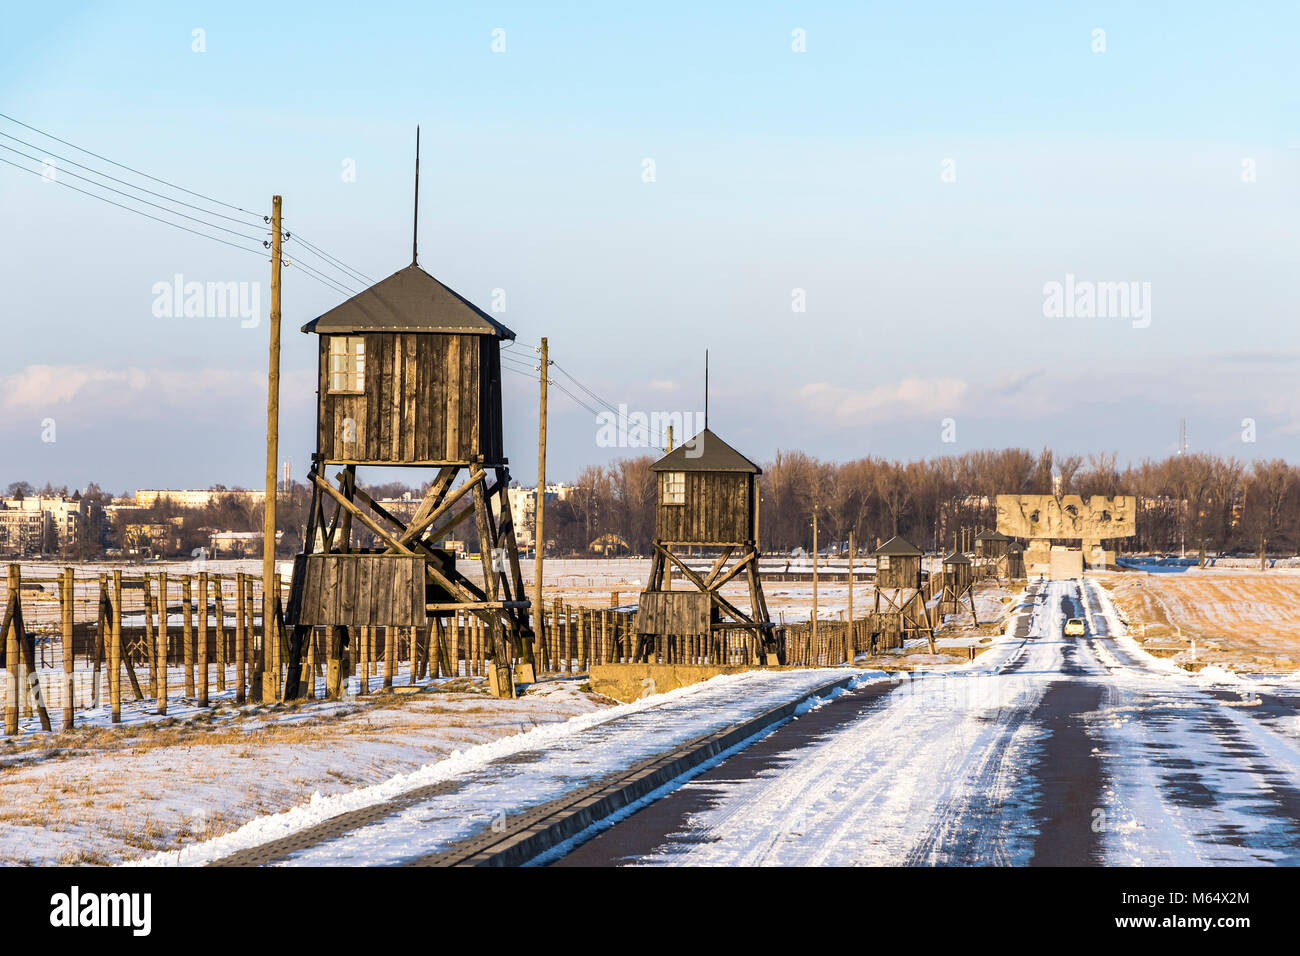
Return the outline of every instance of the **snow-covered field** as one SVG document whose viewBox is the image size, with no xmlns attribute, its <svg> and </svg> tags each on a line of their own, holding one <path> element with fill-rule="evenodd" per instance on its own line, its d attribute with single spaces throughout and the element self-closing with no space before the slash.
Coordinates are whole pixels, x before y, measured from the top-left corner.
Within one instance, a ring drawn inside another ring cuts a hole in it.
<svg viewBox="0 0 1300 956">
<path fill-rule="evenodd" d="M 1177 661 L 1198 665 L 1208 664 L 1244 672 L 1287 673 L 1300 669 L 1300 574 L 1284 570 L 1268 571 L 1208 568 L 1177 573 L 1151 574 L 1132 572 L 1101 575 L 1097 578 L 1110 589 L 1118 606 L 1150 646 L 1167 648 Z"/>
<path fill-rule="evenodd" d="M 874 705 L 749 773 L 720 767 L 681 788 L 685 819 L 625 863 L 711 866 L 1084 863 L 1138 865 L 1300 863 L 1300 726 L 1291 707 L 1274 716 L 1251 712 L 1263 694 L 1293 696 L 1300 688 L 1295 681 L 1252 681 L 1212 669 L 1193 676 L 1169 662 L 1148 656 L 1128 635 L 1103 591 L 1089 580 L 1081 597 L 1095 637 L 1077 642 L 1061 638 L 1064 619 L 1081 613 L 1076 584 L 1051 581 L 1037 599 L 1026 636 L 1004 638 L 969 668 L 907 678 Z"/>
<path fill-rule="evenodd" d="M 227 835 L 153 856 L 144 861 L 156 865 L 196 865 L 297 832 L 340 814 L 387 801 L 430 784 L 450 782 L 455 785 L 375 822 L 293 853 L 281 862 L 290 865 L 345 865 L 398 863 L 436 852 L 519 811 L 552 800 L 601 777 L 677 747 L 689 740 L 744 721 L 845 675 L 856 675 L 861 681 L 884 679 L 884 674 L 843 669 L 758 671 L 726 676 L 546 726 L 459 753 L 372 786 L 330 796 L 318 796 L 286 812 L 257 819 Z"/>
<path fill-rule="evenodd" d="M 151 713 L 151 702 L 123 704 L 124 727 L 109 729 L 107 712 L 88 712 L 78 730 L 58 736 L 29 732 L 0 746 L 0 863 L 112 863 L 221 834 L 254 818 L 293 807 L 318 794 L 327 796 L 374 784 L 496 740 L 605 709 L 612 703 L 580 690 L 575 680 L 540 683 L 517 702 L 491 699 L 477 682 L 460 679 L 414 694 L 236 709 L 228 699 L 216 699 L 214 709 L 174 704 L 166 719 Z"/>
</svg>

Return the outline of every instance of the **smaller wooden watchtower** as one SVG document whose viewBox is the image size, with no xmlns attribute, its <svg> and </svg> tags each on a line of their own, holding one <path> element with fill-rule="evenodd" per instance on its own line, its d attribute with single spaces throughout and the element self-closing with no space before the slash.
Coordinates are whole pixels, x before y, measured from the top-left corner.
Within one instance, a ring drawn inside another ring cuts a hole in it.
<svg viewBox="0 0 1300 956">
<path fill-rule="evenodd" d="M 873 620 L 875 624 L 872 631 L 887 635 L 907 635 L 922 632 L 932 635 L 933 629 L 923 592 L 922 552 L 900 536 L 894 536 L 875 549 L 876 564 Z"/>
<path fill-rule="evenodd" d="M 898 536 L 894 536 L 879 546 L 875 551 L 876 561 L 876 589 L 919 589 L 921 585 L 921 574 L 922 552 L 909 542 Z"/>
<path fill-rule="evenodd" d="M 1000 578 L 1005 570 L 1007 550 L 1013 539 L 997 530 L 985 530 L 976 535 L 974 541 L 975 564 L 974 571 L 977 580 L 991 577 Z"/>
<path fill-rule="evenodd" d="M 650 636 L 711 636 L 730 629 L 746 631 L 755 637 L 755 655 L 772 652 L 772 628 L 758 569 L 758 480 L 762 470 L 707 428 L 650 466 L 657 478 L 656 529 L 648 587 L 641 595 L 636 624 L 638 639 Z M 722 587 L 743 573 L 749 588 L 751 611 L 748 615 L 721 595 Z M 710 569 L 702 574 L 689 566 L 680 553 L 684 550 L 717 552 Z M 694 586 L 695 590 L 674 591 L 667 587 L 670 569 Z"/>
<path fill-rule="evenodd" d="M 1026 573 L 1023 546 L 1013 540 L 1008 545 L 1005 557 L 1005 576 L 1013 580 L 1026 578 Z"/>
<path fill-rule="evenodd" d="M 956 614 L 964 597 L 968 600 L 974 622 L 978 627 L 978 619 L 973 596 L 974 568 L 970 559 L 960 552 L 954 552 L 943 558 L 943 587 L 939 609 L 940 614 Z"/>
</svg>

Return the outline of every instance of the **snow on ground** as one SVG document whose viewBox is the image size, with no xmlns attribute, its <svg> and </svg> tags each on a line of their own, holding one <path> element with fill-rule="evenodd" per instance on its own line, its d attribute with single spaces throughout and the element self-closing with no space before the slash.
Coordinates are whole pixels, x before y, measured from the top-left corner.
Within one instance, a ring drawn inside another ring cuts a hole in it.
<svg viewBox="0 0 1300 956">
<path fill-rule="evenodd" d="M 1014 798 L 1025 804 L 1029 794 L 1016 792 L 1028 747 L 1039 733 L 1025 718 L 1041 698 L 1046 686 L 1038 674 L 1059 666 L 1060 650 L 1056 642 L 1031 643 L 1010 635 L 995 638 L 994 647 L 976 661 L 946 671 L 895 675 L 895 687 L 881 704 L 794 754 L 777 769 L 753 778 L 708 785 L 718 791 L 715 805 L 691 817 L 688 837 L 639 862 L 650 865 L 880 865 L 943 862 L 936 849 L 964 824 L 962 815 L 944 808 L 981 806 Z M 1027 861 L 1033 833 L 1010 826 L 995 839 L 986 833 L 965 863 L 1021 864 Z M 1046 639 L 1058 614 L 1034 617 L 1032 635 Z M 1010 668 L 1023 658 L 1029 664 L 1017 672 Z"/>
<path fill-rule="evenodd" d="M 666 835 L 659 848 L 628 863 L 679 865 L 1021 864 L 1049 860 L 1070 833 L 1094 863 L 1134 865 L 1300 863 L 1300 738 L 1295 734 L 1294 682 L 1189 673 L 1143 652 L 1128 636 L 1105 592 L 1089 579 L 1081 596 L 1076 582 L 1053 581 L 1026 600 L 1034 606 L 1026 640 L 1015 620 L 990 651 L 961 670 L 914 674 L 876 702 L 751 775 L 737 772 L 688 782 L 682 790 L 696 793 L 679 831 Z M 1061 634 L 1065 618 L 1078 615 L 1080 599 L 1093 625 L 1086 640 L 1067 640 Z M 1259 712 L 1259 694 L 1286 694 L 1272 719 Z M 1061 793 L 1061 760 L 1069 766 L 1075 791 Z"/>
<path fill-rule="evenodd" d="M 1106 670 L 1108 691 L 1103 705 L 1088 723 L 1105 744 L 1099 749 L 1110 780 L 1101 809 L 1108 863 L 1127 865 L 1202 865 L 1299 862 L 1300 850 L 1294 831 L 1294 806 L 1287 816 L 1285 801 L 1294 801 L 1300 788 L 1300 732 L 1293 707 L 1283 707 L 1288 716 L 1273 719 L 1253 712 L 1265 693 L 1289 701 L 1300 689 L 1296 677 L 1252 678 L 1210 666 L 1192 675 L 1169 660 L 1151 655 L 1130 635 L 1107 591 L 1092 579 L 1084 582 L 1085 597 L 1099 612 L 1099 629 L 1115 639 L 1093 643 L 1097 663 Z"/>
<path fill-rule="evenodd" d="M 1142 639 L 1151 646 L 1164 648 L 1180 663 L 1215 665 L 1223 669 L 1282 674 L 1300 669 L 1300 575 L 1276 571 L 1210 569 L 1191 569 L 1177 574 L 1145 574 L 1134 572 L 1099 575 L 1130 623 L 1138 624 Z"/>
<path fill-rule="evenodd" d="M 173 700 L 172 714 L 163 719 L 149 712 L 152 702 L 123 703 L 124 727 L 109 729 L 106 710 L 79 715 L 82 725 L 67 735 L 29 733 L 0 747 L 0 863 L 113 863 L 223 833 L 255 817 L 295 806 L 313 796 L 349 792 L 501 738 L 606 709 L 611 702 L 579 690 L 575 680 L 538 683 L 519 701 L 490 699 L 477 681 L 441 681 L 423 692 L 288 705 L 234 707 L 227 694 L 206 711 Z"/>
<path fill-rule="evenodd" d="M 716 677 L 708 681 L 535 729 L 527 733 L 468 749 L 376 785 L 331 796 L 314 795 L 310 801 L 280 814 L 257 818 L 238 830 L 215 839 L 151 857 L 146 862 L 158 865 L 203 863 L 297 832 L 338 814 L 379 803 L 424 786 L 451 780 L 456 786 L 340 838 L 298 851 L 288 862 L 294 865 L 344 865 L 395 863 L 436 852 L 510 814 L 556 798 L 576 788 L 709 733 L 736 724 L 843 676 L 854 675 L 860 680 L 881 679 L 884 675 L 845 668 L 790 671 L 758 671 Z"/>
</svg>

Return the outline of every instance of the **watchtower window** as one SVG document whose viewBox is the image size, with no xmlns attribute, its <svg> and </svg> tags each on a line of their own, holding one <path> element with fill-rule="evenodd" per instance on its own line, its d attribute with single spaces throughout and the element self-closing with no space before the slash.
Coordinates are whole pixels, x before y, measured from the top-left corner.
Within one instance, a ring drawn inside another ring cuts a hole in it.
<svg viewBox="0 0 1300 956">
<path fill-rule="evenodd" d="M 360 393 L 364 391 L 365 375 L 365 339 L 360 336 L 330 336 L 329 341 L 329 393 Z"/>
<path fill-rule="evenodd" d="M 877 559 L 877 570 L 888 570 L 890 566 L 889 557 L 888 555 L 880 555 Z"/>
<path fill-rule="evenodd" d="M 666 505 L 685 505 L 685 472 L 664 472 L 661 477 L 661 500 Z"/>
</svg>

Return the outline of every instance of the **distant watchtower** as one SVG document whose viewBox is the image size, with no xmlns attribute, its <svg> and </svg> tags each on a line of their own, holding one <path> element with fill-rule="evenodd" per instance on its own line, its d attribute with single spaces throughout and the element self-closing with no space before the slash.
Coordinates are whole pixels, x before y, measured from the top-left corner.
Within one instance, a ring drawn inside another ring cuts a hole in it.
<svg viewBox="0 0 1300 956">
<path fill-rule="evenodd" d="M 772 648 L 772 628 L 758 571 L 758 478 L 762 470 L 707 428 L 650 466 L 657 477 L 656 526 L 649 586 L 641 595 L 636 624 L 637 636 L 714 636 L 731 628 L 748 632 L 756 638 L 753 648 L 756 658 Z M 722 587 L 743 573 L 750 591 L 751 614 L 746 614 L 721 595 Z M 678 552 L 681 548 L 718 550 L 709 571 L 701 574 L 689 567 Z M 670 568 L 696 587 L 695 592 L 664 589 Z"/>
<path fill-rule="evenodd" d="M 875 550 L 876 562 L 876 589 L 919 589 L 921 585 L 921 574 L 922 552 L 906 540 L 897 535 L 882 544 Z"/>
<path fill-rule="evenodd" d="M 923 590 L 922 552 L 908 541 L 897 535 L 877 546 L 874 553 L 876 561 L 873 620 L 873 642 L 880 636 L 882 648 L 901 646 L 895 641 L 922 632 L 933 635 L 933 626 Z"/>
<path fill-rule="evenodd" d="M 319 336 L 317 443 L 309 477 L 314 489 L 304 552 L 296 561 L 288 618 L 295 628 L 292 654 L 297 655 L 307 627 L 322 625 L 332 627 L 331 676 L 355 628 L 367 626 L 423 626 L 464 610 L 485 622 L 493 644 L 497 693 L 513 694 L 509 665 L 516 645 L 527 660 L 527 608 L 507 493 L 510 480 L 503 448 L 500 341 L 514 339 L 514 333 L 413 263 L 301 327 Z M 390 514 L 357 487 L 357 468 L 396 466 L 430 470 L 430 487 L 407 523 Z M 482 584 L 460 572 L 451 553 L 437 546 L 456 526 L 473 516 L 482 563 Z M 368 551 L 351 545 L 352 522 L 364 525 L 382 544 Z M 295 679 L 295 659 L 291 656 L 290 681 Z"/>
</svg>

